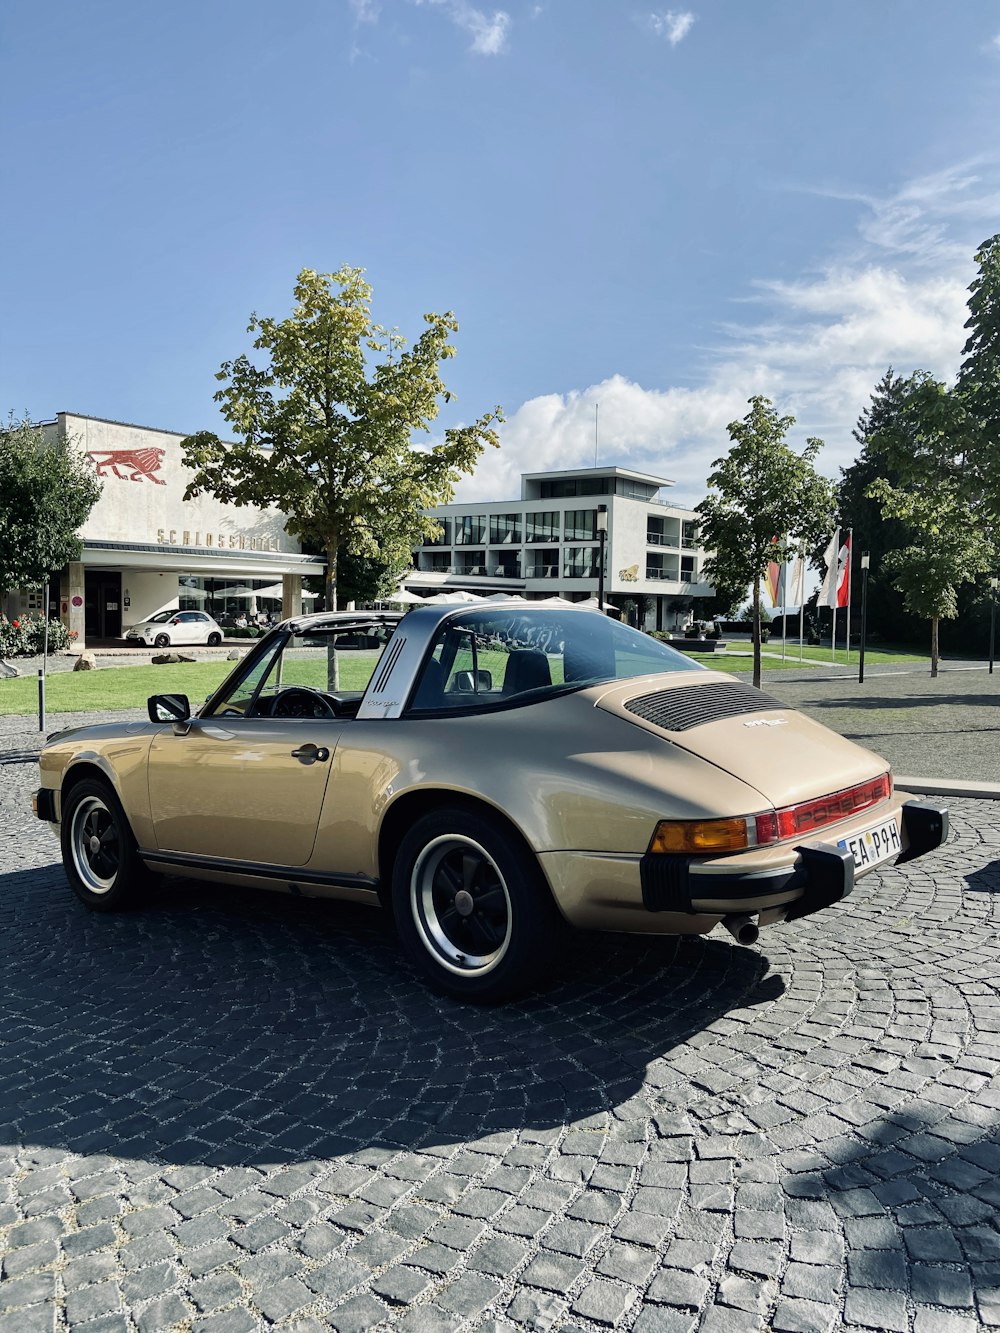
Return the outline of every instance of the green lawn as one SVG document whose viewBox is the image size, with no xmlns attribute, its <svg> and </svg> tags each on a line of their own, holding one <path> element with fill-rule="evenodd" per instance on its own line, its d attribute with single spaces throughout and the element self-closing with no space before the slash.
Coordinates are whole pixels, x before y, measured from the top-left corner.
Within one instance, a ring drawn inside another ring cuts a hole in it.
<svg viewBox="0 0 1000 1333">
<path fill-rule="evenodd" d="M 860 654 L 853 649 L 848 657 L 843 649 L 838 649 L 836 659 L 831 658 L 830 649 L 806 648 L 800 663 L 797 643 L 793 648 L 790 644 L 782 661 L 780 641 L 776 645 L 768 644 L 762 652 L 762 669 L 764 673 L 776 671 L 806 668 L 822 669 L 832 665 L 858 667 Z M 752 671 L 753 661 L 751 648 L 749 644 L 739 653 L 728 652 L 703 654 L 692 650 L 681 650 L 704 665 L 733 673 Z M 866 669 L 898 665 L 931 667 L 929 657 L 909 652 L 866 649 L 865 660 Z"/>
<path fill-rule="evenodd" d="M 159 693 L 186 693 L 197 709 L 237 664 L 218 660 L 153 666 L 107 667 L 88 672 L 57 672 L 46 677 L 46 709 L 48 713 L 94 712 L 115 709 L 144 709 L 148 696 Z M 37 675 L 0 680 L 0 715 L 37 714 Z M 820 669 L 831 664 L 830 649 L 807 649 L 800 664 L 797 647 L 789 647 L 782 663 L 779 643 L 777 650 L 769 644 L 762 661 L 763 675 L 807 666 Z M 367 684 L 378 653 L 348 652 L 341 654 L 340 681 L 342 689 L 363 689 Z M 707 667 L 734 673 L 750 673 L 753 663 L 748 644 L 746 652 L 701 654 L 692 651 L 687 654 Z M 326 659 L 316 658 L 299 662 L 297 670 L 286 675 L 285 683 L 308 683 L 323 688 L 326 682 Z M 866 650 L 866 667 L 900 664 L 923 664 L 929 666 L 929 658 L 910 653 Z M 847 660 L 843 650 L 838 651 L 836 662 L 843 666 Z M 856 666 L 859 654 L 851 652 L 850 664 Z M 501 666 L 497 666 L 497 679 L 502 679 Z"/>
<path fill-rule="evenodd" d="M 149 696 L 162 693 L 183 693 L 188 695 L 194 708 L 198 708 L 237 664 L 223 660 L 173 664 L 100 668 L 87 672 L 59 672 L 46 676 L 46 713 L 92 712 L 115 709 L 144 709 Z M 0 715 L 37 714 L 37 674 L 13 679 L 0 679 Z M 346 653 L 341 655 L 341 687 L 345 689 L 363 689 L 371 674 L 374 654 Z M 315 662 L 315 685 L 325 685 L 325 664 Z"/>
</svg>

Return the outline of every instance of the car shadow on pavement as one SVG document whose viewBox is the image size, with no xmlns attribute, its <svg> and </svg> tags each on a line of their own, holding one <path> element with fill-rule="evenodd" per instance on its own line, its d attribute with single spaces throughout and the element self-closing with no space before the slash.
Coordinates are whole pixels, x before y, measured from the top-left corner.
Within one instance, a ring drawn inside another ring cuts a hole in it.
<svg viewBox="0 0 1000 1333">
<path fill-rule="evenodd" d="M 960 706 L 996 710 L 998 702 L 997 693 L 972 694 L 968 693 L 950 694 L 907 695 L 903 696 L 853 695 L 849 698 L 842 696 L 830 698 L 803 699 L 796 704 L 797 708 L 830 710 L 901 711 L 916 707 Z M 996 730 L 1000 728 L 989 728 L 986 730 Z"/>
<path fill-rule="evenodd" d="M 1000 1238 L 996 1220 L 1000 1197 L 1000 1112 L 983 1107 L 953 1112 L 942 1102 L 918 1099 L 865 1126 L 857 1140 L 838 1139 L 831 1159 L 818 1150 L 784 1154 L 782 1184 L 788 1216 L 815 1238 L 814 1262 L 830 1265 L 825 1277 L 837 1285 L 837 1268 L 847 1268 L 846 1323 L 870 1328 L 897 1329 L 909 1327 L 908 1308 L 917 1307 L 917 1329 L 971 1328 L 1000 1323 Z M 847 1248 L 846 1263 L 839 1234 L 842 1229 Z"/>
<path fill-rule="evenodd" d="M 184 1164 L 261 1165 L 341 1156 L 370 1148 L 425 1148 L 513 1130 L 553 1128 L 623 1104 L 643 1088 L 650 1065 L 661 1062 L 654 1088 L 669 1082 L 671 1052 L 729 1011 L 779 999 L 785 987 L 762 954 L 722 939 L 579 936 L 553 960 L 553 982 L 545 992 L 499 1008 L 477 1008 L 433 996 L 405 966 L 386 913 L 350 905 L 301 900 L 186 881 L 171 881 L 152 890 L 146 906 L 126 914 L 92 914 L 72 898 L 58 865 L 6 875 L 3 892 L 5 1041 L 0 1050 L 0 1141 Z"/>
</svg>

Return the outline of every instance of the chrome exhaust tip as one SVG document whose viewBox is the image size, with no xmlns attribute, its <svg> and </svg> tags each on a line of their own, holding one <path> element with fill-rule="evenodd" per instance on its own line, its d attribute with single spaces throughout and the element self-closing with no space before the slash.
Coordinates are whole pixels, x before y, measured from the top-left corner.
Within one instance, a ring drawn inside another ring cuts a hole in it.
<svg viewBox="0 0 1000 1333">
<path fill-rule="evenodd" d="M 759 929 L 755 920 L 749 914 L 729 914 L 722 919 L 722 923 L 737 942 L 743 945 L 751 945 L 757 942 L 759 935 Z"/>
</svg>

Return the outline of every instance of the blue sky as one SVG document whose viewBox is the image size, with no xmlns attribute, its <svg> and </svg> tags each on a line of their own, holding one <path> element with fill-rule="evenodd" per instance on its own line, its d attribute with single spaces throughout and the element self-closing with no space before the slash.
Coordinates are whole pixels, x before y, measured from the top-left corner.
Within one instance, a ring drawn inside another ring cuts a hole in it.
<svg viewBox="0 0 1000 1333">
<path fill-rule="evenodd" d="M 224 428 L 212 398 L 218 364 L 246 349 L 249 313 L 286 314 L 298 269 L 362 265 L 375 289 L 375 316 L 415 338 L 423 311 L 454 309 L 461 326 L 446 377 L 457 398 L 438 418 L 443 427 L 503 404 L 503 445 L 460 490 L 465 498 L 515 495 L 520 470 L 593 464 L 595 403 L 599 403 L 599 458 L 674 478 L 679 502 L 698 501 L 712 460 L 729 447 L 725 427 L 760 392 L 799 418 L 794 439 L 816 434 L 828 441 L 820 465 L 832 476 L 854 456 L 851 427 L 886 365 L 953 375 L 961 355 L 965 296 L 977 244 L 1000 229 L 1000 10 L 995 2 L 716 0 L 670 7 L 615 0 L 292 0 L 280 7 L 254 0 L 138 5 L 120 0 L 7 0 L 0 17 L 0 102 L 6 199 L 0 223 L 0 409 L 44 419 L 63 409 L 182 431 Z"/>
</svg>

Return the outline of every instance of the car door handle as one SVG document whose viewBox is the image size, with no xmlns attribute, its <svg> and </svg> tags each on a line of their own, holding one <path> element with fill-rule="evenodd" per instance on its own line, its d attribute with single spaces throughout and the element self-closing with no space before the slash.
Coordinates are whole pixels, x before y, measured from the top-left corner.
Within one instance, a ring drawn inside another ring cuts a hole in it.
<svg viewBox="0 0 1000 1333">
<path fill-rule="evenodd" d="M 310 764 L 314 762 L 326 762 L 329 758 L 330 752 L 327 747 L 318 747 L 312 743 L 307 743 L 291 752 L 291 756 L 297 759 L 304 764 Z"/>
</svg>

